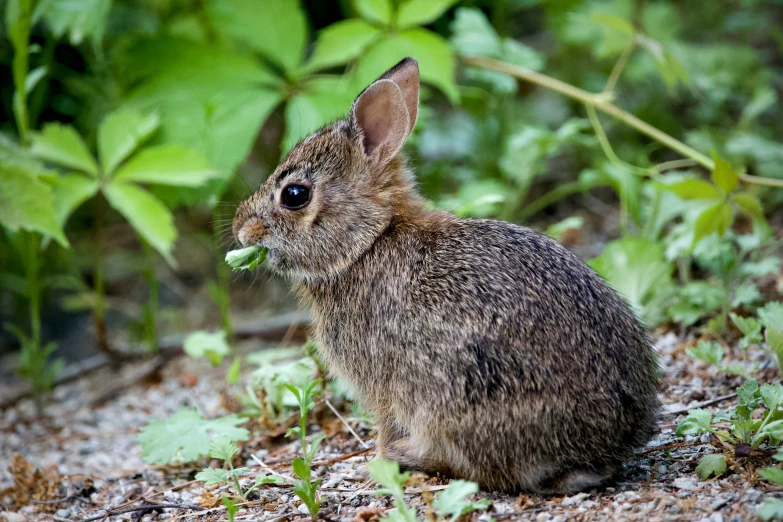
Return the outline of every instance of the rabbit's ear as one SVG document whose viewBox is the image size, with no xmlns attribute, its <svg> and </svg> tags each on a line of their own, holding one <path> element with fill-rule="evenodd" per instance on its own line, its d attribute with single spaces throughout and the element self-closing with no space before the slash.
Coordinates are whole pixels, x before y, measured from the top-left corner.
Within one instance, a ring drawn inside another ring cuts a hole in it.
<svg viewBox="0 0 783 522">
<path fill-rule="evenodd" d="M 395 82 L 400 89 L 404 98 L 410 121 L 408 133 L 412 132 L 417 119 L 419 98 L 419 89 L 420 79 L 418 63 L 414 58 L 407 57 L 394 66 L 381 76 L 381 79 L 389 79 Z"/>
<path fill-rule="evenodd" d="M 389 162 L 401 149 L 409 133 L 410 125 L 410 119 L 403 95 L 398 85 L 390 79 L 380 79 L 369 86 L 361 93 L 352 106 L 350 118 L 353 127 L 367 157 L 381 164 Z"/>
</svg>

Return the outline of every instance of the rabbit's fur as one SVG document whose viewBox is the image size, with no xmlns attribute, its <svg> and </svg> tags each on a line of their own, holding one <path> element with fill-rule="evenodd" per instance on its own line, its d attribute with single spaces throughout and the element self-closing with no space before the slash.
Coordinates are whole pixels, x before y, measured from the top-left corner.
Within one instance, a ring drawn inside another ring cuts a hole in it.
<svg viewBox="0 0 783 522">
<path fill-rule="evenodd" d="M 429 209 L 399 151 L 415 123 L 418 100 L 418 64 L 407 58 L 365 90 L 354 103 L 349 118 L 321 129 L 295 147 L 260 189 L 238 207 L 233 232 L 242 245 L 266 245 L 270 269 L 290 278 L 301 297 L 312 305 L 316 340 L 332 373 L 352 386 L 362 405 L 378 419 L 378 456 L 393 459 L 408 469 L 443 473 L 476 481 L 484 488 L 545 493 L 566 493 L 599 485 L 619 469 L 624 461 L 652 435 L 657 407 L 657 366 L 650 340 L 626 303 L 584 262 L 555 241 L 528 228 L 492 220 L 462 219 L 446 212 Z M 281 189 L 294 182 L 311 188 L 311 201 L 303 209 L 289 210 L 280 206 Z"/>
</svg>

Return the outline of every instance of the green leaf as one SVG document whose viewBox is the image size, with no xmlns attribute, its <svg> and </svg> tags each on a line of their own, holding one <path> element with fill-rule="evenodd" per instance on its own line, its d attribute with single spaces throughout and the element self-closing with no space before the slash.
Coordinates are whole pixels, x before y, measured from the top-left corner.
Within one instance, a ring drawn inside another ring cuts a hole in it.
<svg viewBox="0 0 783 522">
<path fill-rule="evenodd" d="M 95 195 L 99 188 L 99 184 L 97 180 L 80 174 L 73 173 L 59 176 L 53 180 L 51 186 L 53 197 L 53 207 L 56 219 L 59 225 L 64 228 L 70 214 L 85 201 Z"/>
<path fill-rule="evenodd" d="M 149 183 L 168 185 L 194 187 L 204 184 L 206 180 L 219 174 L 199 152 L 177 145 L 162 145 L 144 150 L 132 158 L 114 174 L 114 181 Z"/>
<path fill-rule="evenodd" d="M 760 395 L 758 383 L 755 379 L 749 379 L 743 386 L 736 389 L 737 395 L 740 400 L 739 407 L 743 408 L 748 415 L 758 408 L 759 404 Z"/>
<path fill-rule="evenodd" d="M 225 261 L 234 271 L 251 270 L 255 268 L 265 260 L 267 252 L 266 248 L 253 245 L 248 247 L 231 251 L 226 254 Z"/>
<path fill-rule="evenodd" d="M 735 308 L 744 305 L 752 305 L 762 299 L 762 296 L 758 286 L 752 283 L 745 283 L 735 287 L 734 296 L 731 301 L 731 306 Z"/>
<path fill-rule="evenodd" d="M 237 505 L 237 501 L 231 499 L 224 495 L 221 498 L 222 504 L 226 507 L 227 517 L 229 522 L 233 522 L 236 513 L 238 512 L 239 508 Z"/>
<path fill-rule="evenodd" d="M 37 173 L 19 165 L 9 164 L 0 164 L 0 224 L 12 231 L 16 231 L 20 229 L 38 232 L 57 241 L 62 247 L 67 247 L 69 244 L 55 213 L 53 194 L 51 187 L 40 179 Z"/>
<path fill-rule="evenodd" d="M 210 468 L 205 468 L 195 475 L 195 480 L 203 482 L 208 486 L 222 484 L 228 482 L 229 478 L 229 474 L 224 469 Z"/>
<path fill-rule="evenodd" d="M 722 361 L 724 354 L 724 349 L 721 344 L 713 342 L 707 342 L 702 340 L 698 342 L 696 347 L 686 349 L 686 353 L 698 359 L 711 364 L 717 364 Z"/>
<path fill-rule="evenodd" d="M 205 420 L 197 410 L 193 409 L 183 408 L 166 420 L 153 420 L 144 427 L 137 439 L 142 448 L 142 456 L 145 462 L 152 464 L 168 464 L 177 459 L 183 462 L 190 462 L 204 456 L 208 455 L 210 448 L 212 435 L 222 435 L 233 441 L 248 440 L 249 432 L 245 429 L 236 426 L 246 421 L 235 414 L 212 420 Z"/>
<path fill-rule="evenodd" d="M 722 237 L 733 221 L 733 210 L 730 204 L 721 201 L 708 207 L 701 212 L 695 222 L 694 227 L 694 239 L 693 244 L 695 245 L 703 238 L 716 231 Z"/>
<path fill-rule="evenodd" d="M 780 331 L 774 328 L 767 328 L 765 331 L 765 341 L 770 347 L 777 357 L 779 366 L 783 364 L 783 332 Z"/>
<path fill-rule="evenodd" d="M 458 8 L 456 12 L 455 18 L 451 25 L 452 34 L 451 43 L 457 53 L 463 56 L 484 56 L 500 58 L 501 50 L 501 39 L 482 11 L 475 8 Z"/>
<path fill-rule="evenodd" d="M 779 331 L 783 331 L 783 302 L 774 301 L 768 303 L 757 311 L 758 316 L 760 321 L 765 327 L 774 329 Z"/>
<path fill-rule="evenodd" d="M 451 480 L 448 486 L 444 491 L 437 495 L 436 499 L 433 503 L 433 507 L 438 510 L 441 516 L 447 515 L 452 517 L 451 520 L 455 521 L 462 515 L 478 509 L 486 509 L 490 504 L 490 500 L 484 500 L 476 502 L 467 501 L 467 497 L 478 492 L 479 488 L 476 483 L 462 480 Z"/>
<path fill-rule="evenodd" d="M 410 477 L 410 472 L 400 473 L 399 465 L 397 462 L 375 459 L 368 464 L 368 469 L 372 479 L 386 488 L 387 492 L 376 492 L 376 494 L 390 494 L 397 499 L 404 500 L 404 493 L 403 486 Z"/>
<path fill-rule="evenodd" d="M 783 472 L 780 468 L 772 467 L 766 467 L 768 468 L 759 469 L 758 474 L 764 479 L 779 485 L 783 486 Z"/>
<path fill-rule="evenodd" d="M 724 455 L 720 454 L 711 454 L 703 456 L 696 468 L 696 472 L 702 479 L 706 479 L 712 475 L 717 476 L 726 472 L 727 467 Z"/>
<path fill-rule="evenodd" d="M 359 85 L 368 85 L 380 76 L 381 74 L 407 56 L 414 56 L 419 62 L 421 80 L 440 89 L 453 104 L 458 100 L 459 94 L 454 79 L 455 62 L 454 57 L 445 40 L 436 34 L 424 29 L 417 28 L 405 30 L 395 36 L 390 36 L 382 40 L 368 49 L 359 62 L 355 74 L 355 83 Z"/>
<path fill-rule="evenodd" d="M 665 48 L 660 42 L 643 34 L 635 34 L 635 41 L 648 51 L 654 59 L 656 68 L 669 89 L 677 85 L 678 81 L 687 84 L 690 82 L 688 72 L 672 53 L 669 49 Z"/>
<path fill-rule="evenodd" d="M 298 457 L 293 460 L 292 465 L 293 471 L 301 480 L 309 482 L 310 478 L 311 469 L 309 465 L 301 458 Z"/>
<path fill-rule="evenodd" d="M 426 25 L 432 23 L 456 2 L 456 0 L 408 0 L 403 2 L 398 6 L 397 21 L 397 26 L 401 28 L 418 25 Z"/>
<path fill-rule="evenodd" d="M 760 201 L 757 196 L 746 193 L 741 193 L 733 195 L 733 201 L 750 217 L 755 220 L 764 220 L 764 212 Z"/>
<path fill-rule="evenodd" d="M 762 385 L 759 391 L 762 398 L 769 409 L 773 411 L 777 409 L 778 406 L 783 405 L 783 386 L 781 383 L 767 384 Z"/>
<path fill-rule="evenodd" d="M 539 70 L 543 68 L 544 60 L 541 54 L 529 47 L 511 38 L 500 38 L 481 10 L 473 8 L 459 8 L 451 25 L 452 33 L 450 43 L 458 54 L 464 56 L 485 56 L 530 69 Z M 464 70 L 466 78 L 489 84 L 495 92 L 510 94 L 516 92 L 518 80 L 509 75 L 476 67 L 469 67 Z"/>
<path fill-rule="evenodd" d="M 284 144 L 284 153 L 301 140 L 326 124 L 346 115 L 349 109 L 355 93 L 349 90 L 347 84 L 343 81 L 326 78 L 320 78 L 307 83 L 308 91 L 294 98 L 285 107 L 286 137 Z"/>
<path fill-rule="evenodd" d="M 79 135 L 71 126 L 55 123 L 48 123 L 43 128 L 42 132 L 33 136 L 31 150 L 37 157 L 56 164 L 85 172 L 97 177 L 98 173 L 97 164 Z"/>
<path fill-rule="evenodd" d="M 762 428 L 756 435 L 754 438 L 754 441 L 761 441 L 768 437 L 775 439 L 778 441 L 783 439 L 783 420 L 778 420 L 769 423 Z"/>
<path fill-rule="evenodd" d="M 230 462 L 238 452 L 237 444 L 232 440 L 224 436 L 219 436 L 212 440 L 210 447 L 209 454 L 210 457 Z"/>
<path fill-rule="evenodd" d="M 731 164 L 727 161 L 714 154 L 713 157 L 715 164 L 712 174 L 712 178 L 715 184 L 728 193 L 734 190 L 737 186 L 739 182 L 739 175 L 732 169 Z"/>
<path fill-rule="evenodd" d="M 780 265 L 781 259 L 778 257 L 771 256 L 762 259 L 756 262 L 744 262 L 740 267 L 740 274 L 745 276 L 756 277 L 763 277 L 771 274 L 780 275 L 781 266 Z"/>
<path fill-rule="evenodd" d="M 113 0 L 43 0 L 37 5 L 34 18 L 42 17 L 50 27 L 53 34 L 58 38 L 68 34 L 70 45 L 79 46 L 86 38 L 90 38 L 94 46 L 100 47 L 106 29 L 107 19 Z"/>
<path fill-rule="evenodd" d="M 40 66 L 35 69 L 31 70 L 27 75 L 25 81 L 25 91 L 28 93 L 32 92 L 37 85 L 46 74 L 48 71 L 46 66 Z"/>
<path fill-rule="evenodd" d="M 683 199 L 714 199 L 720 197 L 720 193 L 715 186 L 705 181 L 693 179 L 685 179 L 681 181 L 669 184 L 655 184 L 656 188 L 672 192 L 679 197 Z"/>
<path fill-rule="evenodd" d="M 312 462 L 314 460 L 320 445 L 325 438 L 325 435 L 320 435 L 315 437 L 310 441 L 309 452 L 307 456 L 309 462 Z"/>
<path fill-rule="evenodd" d="M 151 135 L 158 128 L 160 121 L 156 113 L 144 115 L 136 111 L 124 109 L 116 111 L 105 117 L 98 129 L 98 151 L 104 173 L 110 174 Z"/>
<path fill-rule="evenodd" d="M 740 342 L 740 347 L 745 349 L 752 344 L 758 344 L 761 340 L 761 324 L 756 319 L 751 317 L 745 318 L 739 316 L 732 312 L 729 315 L 732 321 L 743 334 L 743 338 Z"/>
<path fill-rule="evenodd" d="M 663 247 L 660 243 L 648 239 L 627 237 L 623 239 L 609 243 L 602 254 L 587 263 L 610 282 L 613 288 L 625 296 L 636 311 L 645 321 L 650 321 L 660 313 L 656 309 L 662 306 L 656 298 L 656 294 L 664 291 L 671 285 L 673 264 L 665 259 Z"/>
<path fill-rule="evenodd" d="M 275 485 L 282 485 L 286 484 L 286 480 L 282 477 L 277 475 L 256 475 L 254 481 L 254 485 L 266 485 L 270 484 Z"/>
<path fill-rule="evenodd" d="M 174 262 L 171 252 L 176 235 L 172 214 L 160 201 L 151 195 L 145 190 L 133 184 L 115 181 L 104 188 L 104 193 L 111 206 L 125 217 L 138 234 L 162 255 L 172 266 Z"/>
<path fill-rule="evenodd" d="M 207 356 L 207 351 L 217 355 L 220 360 L 217 365 L 222 361 L 222 357 L 230 354 L 230 348 L 226 339 L 226 331 L 220 330 L 212 333 L 204 331 L 198 331 L 190 333 L 186 338 L 184 342 L 183 349 L 185 353 L 194 358 L 199 358 Z"/>
<path fill-rule="evenodd" d="M 589 16 L 590 20 L 598 24 L 622 33 L 632 35 L 636 32 L 632 24 L 620 16 L 608 14 L 596 13 L 591 13 Z"/>
<path fill-rule="evenodd" d="M 370 21 L 377 22 L 383 25 L 390 25 L 392 16 L 393 8 L 390 0 L 354 0 L 354 6 L 361 17 L 362 17 Z"/>
<path fill-rule="evenodd" d="M 407 55 L 416 57 L 419 63 L 421 79 L 425 82 L 432 84 L 441 90 L 452 103 L 458 103 L 459 95 L 454 79 L 455 75 L 455 58 L 446 40 L 434 32 L 424 29 L 416 28 L 400 32 L 399 41 L 405 50 Z"/>
<path fill-rule="evenodd" d="M 775 498 L 766 498 L 763 505 L 756 509 L 756 515 L 764 521 L 767 522 L 776 519 L 783 519 L 783 500 Z"/>
<path fill-rule="evenodd" d="M 688 411 L 688 415 L 678 426 L 676 430 L 676 435 L 680 436 L 697 434 L 707 432 L 711 429 L 712 416 L 712 412 L 706 409 L 693 409 Z"/>
<path fill-rule="evenodd" d="M 285 69 L 290 71 L 295 69 L 302 61 L 308 36 L 307 19 L 305 12 L 301 8 L 299 0 L 265 0 L 261 2 L 257 0 L 212 0 L 206 3 L 206 10 L 215 28 L 221 33 L 245 42 Z"/>
<path fill-rule="evenodd" d="M 228 48 L 174 36 L 158 36 L 136 41 L 123 56 L 128 75 L 127 82 L 139 86 L 131 94 L 131 102 L 159 103 L 163 100 L 189 102 L 194 98 L 204 101 L 221 92 L 236 92 L 252 87 L 275 89 L 282 86 L 282 79 L 264 66 L 252 55 L 237 53 Z"/>
<path fill-rule="evenodd" d="M 360 56 L 366 48 L 383 34 L 380 29 L 361 19 L 349 19 L 336 22 L 321 31 L 315 43 L 312 56 L 305 66 L 308 71 L 313 71 L 344 64 Z"/>
<path fill-rule="evenodd" d="M 234 384 L 238 382 L 240 378 L 241 374 L 241 358 L 238 356 L 234 358 L 227 372 L 226 377 L 228 383 Z"/>
</svg>

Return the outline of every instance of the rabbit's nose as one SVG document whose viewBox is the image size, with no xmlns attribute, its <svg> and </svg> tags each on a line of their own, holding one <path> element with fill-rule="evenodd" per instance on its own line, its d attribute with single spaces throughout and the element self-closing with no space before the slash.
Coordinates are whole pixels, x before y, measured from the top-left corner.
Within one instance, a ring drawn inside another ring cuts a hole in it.
<svg viewBox="0 0 783 522">
<path fill-rule="evenodd" d="M 256 216 L 251 216 L 241 224 L 236 234 L 237 239 L 243 247 L 245 247 L 258 244 L 266 234 L 266 228 L 261 219 Z"/>
</svg>

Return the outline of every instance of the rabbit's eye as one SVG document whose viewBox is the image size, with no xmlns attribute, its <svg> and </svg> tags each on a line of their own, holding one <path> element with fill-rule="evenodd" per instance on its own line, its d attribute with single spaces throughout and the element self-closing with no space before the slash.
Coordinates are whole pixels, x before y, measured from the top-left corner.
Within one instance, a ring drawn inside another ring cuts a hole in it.
<svg viewBox="0 0 783 522">
<path fill-rule="evenodd" d="M 281 199 L 282 206 L 289 209 L 299 209 L 307 205 L 310 200 L 310 190 L 307 186 L 293 184 L 295 185 L 288 185 L 282 190 Z"/>
</svg>

